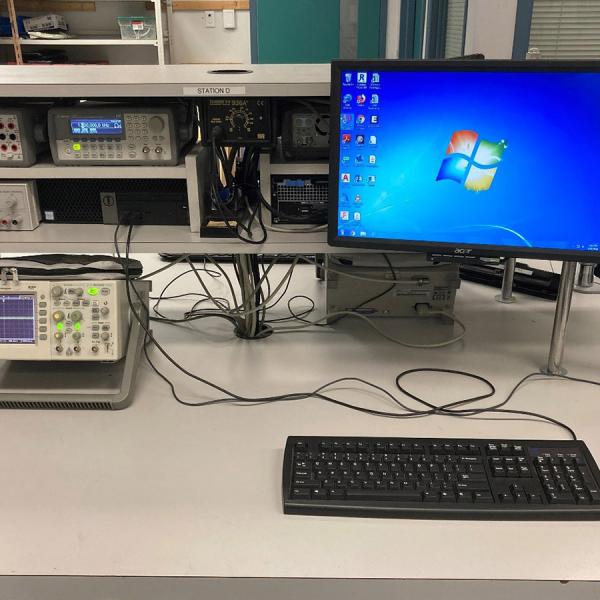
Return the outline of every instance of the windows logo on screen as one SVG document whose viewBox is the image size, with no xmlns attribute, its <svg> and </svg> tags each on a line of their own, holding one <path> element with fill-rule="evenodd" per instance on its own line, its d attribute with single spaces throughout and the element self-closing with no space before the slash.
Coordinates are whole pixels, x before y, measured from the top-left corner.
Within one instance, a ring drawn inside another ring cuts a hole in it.
<svg viewBox="0 0 600 600">
<path fill-rule="evenodd" d="M 493 142 L 480 138 L 478 133 L 470 130 L 460 130 L 453 133 L 446 151 L 446 156 L 443 160 L 435 181 L 447 179 L 463 184 L 466 189 L 472 191 L 485 191 L 490 188 L 504 152 L 507 147 L 506 141 Z"/>
</svg>

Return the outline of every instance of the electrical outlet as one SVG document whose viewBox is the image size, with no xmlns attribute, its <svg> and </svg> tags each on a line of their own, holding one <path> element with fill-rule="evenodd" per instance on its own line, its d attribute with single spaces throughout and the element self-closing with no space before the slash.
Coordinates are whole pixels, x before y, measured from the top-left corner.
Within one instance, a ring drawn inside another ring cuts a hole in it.
<svg viewBox="0 0 600 600">
<path fill-rule="evenodd" d="M 205 26 L 208 28 L 215 28 L 216 26 L 216 22 L 215 11 L 205 11 Z"/>
</svg>

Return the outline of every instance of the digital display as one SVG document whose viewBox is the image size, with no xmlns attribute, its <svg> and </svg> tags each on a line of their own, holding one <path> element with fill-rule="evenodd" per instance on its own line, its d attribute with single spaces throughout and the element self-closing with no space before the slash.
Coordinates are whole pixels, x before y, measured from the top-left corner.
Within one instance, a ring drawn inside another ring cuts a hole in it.
<svg viewBox="0 0 600 600">
<path fill-rule="evenodd" d="M 524 256 L 534 250 L 599 252 L 600 244 L 597 157 L 600 162 L 600 72 L 562 71 L 551 66 L 538 71 L 526 69 L 477 70 L 474 65 L 465 70 L 458 67 L 403 68 L 382 64 L 382 68 L 340 68 L 338 89 L 339 137 L 331 141 L 339 160 L 337 175 L 337 218 L 330 227 L 335 243 L 353 239 L 371 240 L 384 247 L 397 247 L 380 240 L 428 245 L 451 244 L 459 248 L 479 246 L 517 248 L 511 255 Z"/>
<path fill-rule="evenodd" d="M 123 123 L 122 119 L 70 119 L 71 134 L 76 135 L 117 135 L 122 134 L 123 128 Z"/>
<path fill-rule="evenodd" d="M 31 295 L 7 294 L 0 294 L 0 344 L 34 344 L 36 341 L 36 326 L 35 297 Z"/>
</svg>

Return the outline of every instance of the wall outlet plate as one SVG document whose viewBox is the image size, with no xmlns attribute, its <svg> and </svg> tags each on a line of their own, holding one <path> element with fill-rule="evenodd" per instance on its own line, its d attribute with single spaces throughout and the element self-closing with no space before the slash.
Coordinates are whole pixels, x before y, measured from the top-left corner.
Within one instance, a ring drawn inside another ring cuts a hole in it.
<svg viewBox="0 0 600 600">
<path fill-rule="evenodd" d="M 205 26 L 208 28 L 215 28 L 216 26 L 216 18 L 215 11 L 205 11 L 204 15 L 205 17 Z"/>
</svg>

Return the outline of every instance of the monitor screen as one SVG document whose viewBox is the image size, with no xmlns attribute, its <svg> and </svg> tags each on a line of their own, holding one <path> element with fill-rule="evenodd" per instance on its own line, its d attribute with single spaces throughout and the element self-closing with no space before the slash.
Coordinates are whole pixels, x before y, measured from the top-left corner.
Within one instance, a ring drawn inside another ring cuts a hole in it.
<svg viewBox="0 0 600 600">
<path fill-rule="evenodd" d="M 556 258 L 600 255 L 600 205 L 597 174 L 600 152 L 600 67 L 587 63 L 489 61 L 458 62 L 392 61 L 365 62 L 335 61 L 332 68 L 332 143 L 329 239 L 333 245 L 397 249 L 414 249 L 488 256 L 546 256 Z"/>
<path fill-rule="evenodd" d="M 36 330 L 35 295 L 5 294 L 0 294 L 0 344 L 33 344 L 37 341 L 35 334 Z"/>
<path fill-rule="evenodd" d="M 85 119 L 79 118 L 70 120 L 71 132 L 74 135 L 121 135 L 123 131 L 122 119 Z"/>
</svg>

